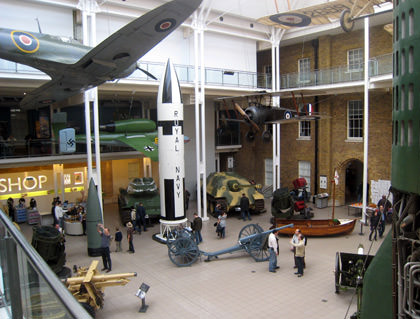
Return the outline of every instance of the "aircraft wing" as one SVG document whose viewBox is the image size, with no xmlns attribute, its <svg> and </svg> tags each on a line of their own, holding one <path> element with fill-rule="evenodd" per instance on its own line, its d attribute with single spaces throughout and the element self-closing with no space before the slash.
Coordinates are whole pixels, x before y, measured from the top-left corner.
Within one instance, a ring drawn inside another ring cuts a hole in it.
<svg viewBox="0 0 420 319">
<path fill-rule="evenodd" d="M 198 7 L 201 3 L 201 0 L 173 0 L 147 13 L 128 24 L 110 36 L 84 56 L 76 65 L 86 72 L 93 72 L 98 78 L 109 79 L 115 79 L 120 75 L 127 76 L 123 74 L 131 66 L 174 30 L 182 24 Z"/>
<path fill-rule="evenodd" d="M 133 148 L 142 153 L 146 157 L 150 157 L 153 161 L 158 162 L 158 146 L 152 139 L 153 136 L 142 134 L 138 134 L 140 135 L 137 135 L 118 137 L 117 140 Z M 156 138 L 157 136 L 155 133 L 154 135 Z"/>
<path fill-rule="evenodd" d="M 178 27 L 198 8 L 202 0 L 173 0 L 147 13 L 128 24 L 113 34 L 91 50 L 75 64 L 68 65 L 59 76 L 55 73 L 52 80 L 29 94 L 22 101 L 22 107 L 34 104 L 40 105 L 53 103 L 99 85 L 107 81 L 128 76 L 135 70 L 136 62 L 156 45 Z"/>
<path fill-rule="evenodd" d="M 26 94 L 22 100 L 21 99 L 20 106 L 23 108 L 27 108 L 31 106 L 37 106 L 48 105 L 57 101 L 63 100 L 74 95 L 78 94 L 81 90 L 81 82 L 72 82 L 71 79 L 64 76 L 60 76 L 53 79 L 32 91 Z"/>
<path fill-rule="evenodd" d="M 304 27 L 310 25 L 326 24 L 331 22 L 332 19 L 339 19 L 343 10 L 349 10 L 354 15 L 366 14 L 373 13 L 373 6 L 390 1 L 391 0 L 335 0 L 312 6 L 276 14 L 260 18 L 256 21 L 269 26 L 274 26 L 278 28 L 288 29 L 292 27 Z"/>
</svg>

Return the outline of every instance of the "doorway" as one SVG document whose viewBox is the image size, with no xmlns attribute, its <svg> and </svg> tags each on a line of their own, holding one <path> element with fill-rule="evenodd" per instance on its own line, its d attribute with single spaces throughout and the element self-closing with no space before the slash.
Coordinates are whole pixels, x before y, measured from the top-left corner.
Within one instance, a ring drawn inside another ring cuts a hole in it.
<svg viewBox="0 0 420 319">
<path fill-rule="evenodd" d="M 363 163 L 359 160 L 355 159 L 349 161 L 345 168 L 345 204 L 349 204 L 357 202 L 358 197 L 357 191 L 359 187 L 362 183 L 363 175 Z"/>
</svg>

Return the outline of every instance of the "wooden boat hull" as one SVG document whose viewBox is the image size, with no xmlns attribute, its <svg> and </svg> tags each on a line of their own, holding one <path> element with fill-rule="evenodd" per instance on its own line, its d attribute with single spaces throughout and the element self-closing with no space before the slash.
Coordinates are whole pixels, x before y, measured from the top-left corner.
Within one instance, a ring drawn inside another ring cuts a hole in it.
<svg viewBox="0 0 420 319">
<path fill-rule="evenodd" d="M 352 232 L 355 226 L 356 219 L 338 219 L 308 220 L 280 219 L 276 218 L 274 222 L 274 227 L 280 227 L 292 223 L 294 224 L 294 227 L 281 229 L 278 234 L 287 235 L 293 235 L 296 229 L 300 229 L 304 236 L 313 237 L 336 236 L 348 234 Z"/>
</svg>

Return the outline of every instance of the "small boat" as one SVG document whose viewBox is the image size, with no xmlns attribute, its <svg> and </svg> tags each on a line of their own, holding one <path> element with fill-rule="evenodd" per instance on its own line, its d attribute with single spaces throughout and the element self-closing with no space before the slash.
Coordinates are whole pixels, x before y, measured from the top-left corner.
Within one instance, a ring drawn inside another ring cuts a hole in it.
<svg viewBox="0 0 420 319">
<path fill-rule="evenodd" d="M 312 237 L 335 236 L 348 234 L 352 232 L 355 226 L 356 219 L 332 219 L 310 220 L 282 219 L 276 218 L 274 221 L 274 227 L 280 227 L 289 224 L 293 223 L 295 227 L 281 229 L 278 234 L 289 235 L 293 235 L 296 228 L 300 229 L 304 236 Z"/>
</svg>

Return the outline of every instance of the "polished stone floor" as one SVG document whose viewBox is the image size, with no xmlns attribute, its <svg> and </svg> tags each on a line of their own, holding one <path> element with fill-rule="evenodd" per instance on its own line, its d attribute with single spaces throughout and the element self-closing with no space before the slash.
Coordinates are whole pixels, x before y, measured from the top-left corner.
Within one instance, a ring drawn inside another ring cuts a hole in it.
<svg viewBox="0 0 420 319">
<path fill-rule="evenodd" d="M 131 279 L 126 286 L 105 288 L 105 307 L 97 312 L 97 319 L 164 318 L 302 318 L 320 319 L 337 318 L 349 318 L 356 308 L 356 298 L 354 288 L 343 291 L 339 294 L 335 294 L 334 272 L 336 252 L 357 253 L 358 244 L 364 244 L 365 253 L 375 254 L 382 240 L 370 242 L 368 238 L 369 230 L 364 226 L 364 235 L 360 235 L 360 223 L 357 221 L 356 227 L 350 235 L 328 238 L 309 238 L 306 250 L 306 267 L 304 276 L 300 278 L 294 275 L 293 262 L 293 255 L 290 249 L 289 238 L 281 236 L 279 241 L 280 251 L 278 262 L 280 269 L 275 273 L 268 272 L 268 262 L 257 263 L 244 251 L 224 255 L 210 262 L 204 262 L 205 256 L 189 267 L 178 267 L 170 261 L 166 245 L 160 244 L 152 239 L 153 234 L 159 232 L 159 226 L 155 225 L 140 235 L 136 234 L 134 240 L 135 254 L 126 253 L 128 246 L 124 228 L 123 252 L 115 253 L 115 243 L 112 243 L 112 273 L 136 272 L 138 276 Z M 265 229 L 269 229 L 270 211 L 254 217 L 250 222 L 245 222 L 233 216 L 227 220 L 226 239 L 218 239 L 213 225 L 216 220 L 212 217 L 203 223 L 203 243 L 198 247 L 203 251 L 210 252 L 233 246 L 237 243 L 239 231 L 249 223 L 257 223 Z M 85 236 L 66 236 L 67 265 L 70 269 L 73 265 L 88 266 L 93 259 L 87 255 L 87 242 Z M 121 227 L 116 205 L 106 205 L 105 210 L 105 223 L 114 234 L 116 225 Z M 142 301 L 134 295 L 142 282 L 151 286 L 145 299 L 148 306 L 147 313 L 138 313 Z M 314 210 L 316 219 L 331 218 L 332 207 Z M 347 207 L 335 207 L 335 217 L 348 218 Z M 195 210 L 193 202 L 186 215 L 190 221 Z M 271 207 L 268 200 L 266 206 Z"/>
</svg>

